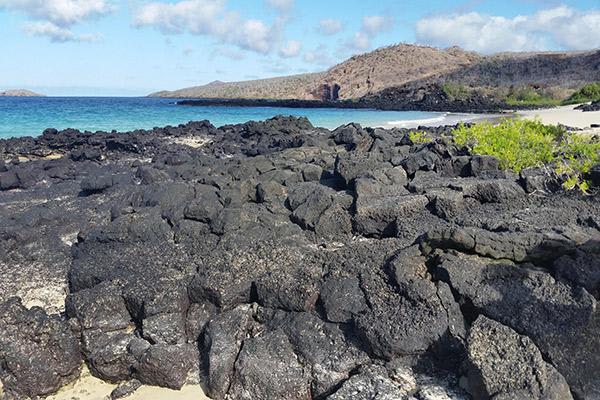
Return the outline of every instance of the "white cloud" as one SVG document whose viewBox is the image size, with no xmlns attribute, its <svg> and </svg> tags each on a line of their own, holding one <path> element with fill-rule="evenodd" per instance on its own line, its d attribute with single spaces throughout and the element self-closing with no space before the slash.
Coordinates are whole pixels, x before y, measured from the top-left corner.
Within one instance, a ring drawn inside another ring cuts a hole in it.
<svg viewBox="0 0 600 400">
<path fill-rule="evenodd" d="M 559 6 L 528 15 L 520 15 L 513 18 L 486 15 L 474 12 L 447 16 L 435 16 L 424 18 L 416 23 L 416 35 L 419 42 L 442 47 L 457 45 L 467 49 L 488 53 L 504 51 L 522 51 L 545 50 L 560 48 L 568 50 L 579 50 L 596 48 L 600 47 L 600 11 L 594 11 L 582 12 L 566 6 Z"/>
<path fill-rule="evenodd" d="M 100 39 L 99 35 L 90 34 L 78 35 L 74 34 L 70 29 L 61 27 L 51 22 L 35 22 L 26 24 L 24 28 L 27 33 L 34 36 L 43 36 L 48 37 L 51 41 L 58 42 L 81 41 L 79 42 L 92 41 L 96 41 Z"/>
<path fill-rule="evenodd" d="M 342 29 L 342 25 L 341 21 L 334 19 L 324 19 L 319 22 L 318 28 L 317 28 L 319 32 L 325 35 L 332 35 L 337 33 L 341 31 Z"/>
<path fill-rule="evenodd" d="M 370 36 L 363 32 L 357 32 L 351 40 L 347 43 L 349 47 L 355 50 L 361 51 L 365 51 L 370 48 L 371 45 Z"/>
<path fill-rule="evenodd" d="M 393 18 L 385 16 L 364 16 L 362 23 L 362 32 L 370 36 L 373 36 L 383 31 L 391 28 L 393 24 Z"/>
<path fill-rule="evenodd" d="M 299 55 L 302 49 L 302 44 L 300 41 L 294 40 L 289 40 L 285 45 L 281 47 L 279 51 L 279 55 L 284 58 L 290 58 L 295 57 Z"/>
<path fill-rule="evenodd" d="M 252 19 L 245 20 L 236 12 L 227 10 L 225 0 L 184 0 L 174 3 L 154 2 L 145 4 L 134 12 L 134 26 L 139 27 L 149 26 L 154 27 L 166 33 L 179 33 L 188 32 L 193 34 L 210 36 L 224 43 L 235 45 L 242 49 L 266 54 L 272 51 L 279 37 L 287 18 L 283 16 L 278 16 L 272 26 L 268 26 L 264 21 Z"/>
<path fill-rule="evenodd" d="M 245 59 L 245 57 L 244 53 L 236 48 L 233 48 L 222 46 L 217 47 L 212 53 L 212 57 L 214 57 L 218 56 L 227 58 L 233 60 L 239 61 Z"/>
<path fill-rule="evenodd" d="M 335 60 L 331 57 L 329 49 L 325 45 L 321 44 L 316 49 L 309 51 L 305 52 L 303 58 L 305 62 L 321 66 L 326 66 L 328 67 L 335 64 Z"/>
<path fill-rule="evenodd" d="M 384 16 L 365 16 L 362 20 L 361 30 L 355 33 L 353 37 L 345 42 L 345 47 L 354 52 L 365 52 L 371 48 L 371 40 L 376 37 L 380 33 L 390 29 L 393 27 L 394 21 L 392 17 Z"/>
<path fill-rule="evenodd" d="M 4 9 L 22 12 L 35 21 L 25 24 L 24 29 L 28 34 L 36 36 L 44 36 L 55 42 L 82 41 L 95 41 L 101 37 L 97 34 L 76 34 L 70 29 L 73 25 L 111 13 L 117 8 L 110 0 L 0 0 L 0 10 Z"/>
<path fill-rule="evenodd" d="M 1 8 L 19 11 L 26 13 L 30 18 L 49 21 L 58 26 L 69 26 L 90 18 L 104 15 L 110 13 L 116 9 L 115 5 L 106 0 L 0 0 L 0 10 Z"/>
<path fill-rule="evenodd" d="M 294 5 L 294 0 L 266 0 L 267 5 L 279 11 L 279 12 L 286 13 L 290 12 Z"/>
</svg>

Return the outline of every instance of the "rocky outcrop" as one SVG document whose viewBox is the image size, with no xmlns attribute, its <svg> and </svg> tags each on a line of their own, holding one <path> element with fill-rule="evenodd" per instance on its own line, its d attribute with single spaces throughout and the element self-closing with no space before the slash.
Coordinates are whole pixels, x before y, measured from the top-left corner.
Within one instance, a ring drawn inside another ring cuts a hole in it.
<svg viewBox="0 0 600 400">
<path fill-rule="evenodd" d="M 15 89 L 13 90 L 1 91 L 0 93 L 0 97 L 41 97 L 42 95 L 36 93 L 29 90 L 23 89 Z"/>
<path fill-rule="evenodd" d="M 600 111 L 600 100 L 587 104 L 583 104 L 576 107 L 575 108 L 575 109 L 580 110 L 584 112 L 587 112 Z"/>
<path fill-rule="evenodd" d="M 76 379 L 79 375 L 82 359 L 76 334 L 71 329 L 68 323 L 56 315 L 48 316 L 41 308 L 35 307 L 29 310 L 23 306 L 19 298 L 12 298 L 0 305 L 0 380 L 2 381 L 5 398 L 10 399 L 32 398 L 49 394 Z"/>
<path fill-rule="evenodd" d="M 0 378 L 7 398 L 44 396 L 76 378 L 83 360 L 95 376 L 110 382 L 129 382 L 114 394 L 129 393 L 143 383 L 176 389 L 201 382 L 212 399 L 411 399 L 563 398 L 594 399 L 600 391 L 598 326 L 600 207 L 596 197 L 563 192 L 542 170 L 525 171 L 519 176 L 500 170 L 496 159 L 472 155 L 452 142 L 450 127 L 428 129 L 429 143 L 412 143 L 408 130 L 369 129 L 353 123 L 332 131 L 315 128 L 305 119 L 278 117 L 270 120 L 216 128 L 205 121 L 147 131 L 87 134 L 71 130 L 47 130 L 40 137 L 0 140 L 0 205 Z M 185 146 L 188 138 L 203 139 L 204 147 Z"/>
</svg>

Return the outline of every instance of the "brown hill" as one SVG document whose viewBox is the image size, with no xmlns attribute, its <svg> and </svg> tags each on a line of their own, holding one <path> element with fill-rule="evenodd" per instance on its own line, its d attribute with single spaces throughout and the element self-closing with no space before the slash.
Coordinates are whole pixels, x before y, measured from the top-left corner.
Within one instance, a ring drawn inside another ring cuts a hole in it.
<svg viewBox="0 0 600 400">
<path fill-rule="evenodd" d="M 185 98 L 213 98 L 232 99 L 236 98 L 245 99 L 314 99 L 314 95 L 310 93 L 310 88 L 314 86 L 314 82 L 318 81 L 322 78 L 323 74 L 319 73 L 313 74 L 304 74 L 291 76 L 257 80 L 225 83 L 226 82 L 216 81 L 206 85 L 187 88 L 174 91 L 163 91 L 151 94 L 150 97 Z"/>
<path fill-rule="evenodd" d="M 399 86 L 417 80 L 421 80 L 450 73 L 469 66 L 481 61 L 482 57 L 475 53 L 467 52 L 457 47 L 442 50 L 431 47 L 400 44 L 376 50 L 372 52 L 353 57 L 327 71 L 321 83 L 332 85 L 338 84 L 340 88 L 339 97 L 343 99 L 359 98 L 369 94 L 373 94 L 390 87 Z"/>
<path fill-rule="evenodd" d="M 11 90 L 1 91 L 0 93 L 0 97 L 39 97 L 44 96 L 28 90 L 22 89 L 14 89 L 16 90 Z"/>
<path fill-rule="evenodd" d="M 416 45 L 398 44 L 353 57 L 325 72 L 251 81 L 226 83 L 221 82 L 169 92 L 159 92 L 150 96 L 185 98 L 259 99 L 348 100 L 375 96 L 389 89 L 402 88 L 426 88 L 432 83 L 452 82 L 476 88 L 498 88 L 527 85 L 555 88 L 562 90 L 572 89 L 585 83 L 600 81 L 600 51 L 548 53 L 506 53 L 489 56 L 484 56 L 455 47 L 444 49 Z M 398 94 L 407 91 L 403 89 L 392 91 Z"/>
</svg>

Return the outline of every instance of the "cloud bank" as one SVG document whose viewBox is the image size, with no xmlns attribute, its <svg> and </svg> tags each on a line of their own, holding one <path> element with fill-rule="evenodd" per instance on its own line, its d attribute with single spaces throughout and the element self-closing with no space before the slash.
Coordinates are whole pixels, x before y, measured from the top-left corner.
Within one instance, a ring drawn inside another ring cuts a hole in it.
<svg viewBox="0 0 600 400">
<path fill-rule="evenodd" d="M 96 34 L 77 35 L 72 31 L 72 27 L 77 24 L 106 15 L 116 10 L 116 6 L 108 0 L 0 0 L 0 9 L 10 10 L 25 13 L 33 22 L 24 25 L 24 30 L 31 35 L 48 37 L 52 41 L 60 42 L 77 41 L 93 41 L 100 37 Z"/>
<path fill-rule="evenodd" d="M 567 50 L 580 50 L 596 48 L 600 47 L 600 11 L 594 11 L 582 12 L 567 6 L 560 6 L 543 10 L 531 15 L 521 15 L 511 18 L 481 14 L 476 12 L 446 16 L 432 16 L 419 20 L 416 24 L 416 35 L 418 42 L 443 47 L 457 45 L 469 50 L 478 51 L 484 53 L 492 53 L 504 51 L 526 51 L 560 49 Z"/>
<path fill-rule="evenodd" d="M 292 0 L 268 0 L 267 4 L 275 9 L 280 13 L 272 24 L 268 25 L 264 21 L 255 19 L 245 19 L 237 12 L 229 10 L 225 0 L 183 0 L 175 3 L 156 2 L 148 3 L 137 9 L 134 14 L 134 27 L 153 27 L 165 33 L 188 33 L 211 37 L 223 43 L 236 46 L 241 49 L 264 54 L 270 53 L 281 39 L 281 33 L 287 20 L 287 14 L 294 4 Z M 287 55 L 291 52 L 282 50 L 282 54 Z"/>
</svg>

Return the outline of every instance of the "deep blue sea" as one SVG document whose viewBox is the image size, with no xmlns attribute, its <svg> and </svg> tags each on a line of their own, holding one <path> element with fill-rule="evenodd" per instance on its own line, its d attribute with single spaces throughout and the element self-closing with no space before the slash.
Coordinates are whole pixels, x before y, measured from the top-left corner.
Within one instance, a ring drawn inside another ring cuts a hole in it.
<svg viewBox="0 0 600 400">
<path fill-rule="evenodd" d="M 198 107 L 176 106 L 173 99 L 131 97 L 0 97 L 0 138 L 27 136 L 37 136 L 46 128 L 64 129 L 69 128 L 92 131 L 128 131 L 136 129 L 147 129 L 169 125 L 176 125 L 194 120 L 208 120 L 217 127 L 227 124 L 241 123 L 251 120 L 260 121 L 279 115 L 305 116 L 316 126 L 332 129 L 350 122 L 357 122 L 364 126 L 378 126 L 389 127 L 396 126 L 411 127 L 421 125 L 438 125 L 472 119 L 471 115 L 451 115 L 443 113 L 417 112 L 404 112 L 369 110 L 327 109 L 306 109 L 271 107 L 240 107 L 206 106 Z"/>
</svg>

